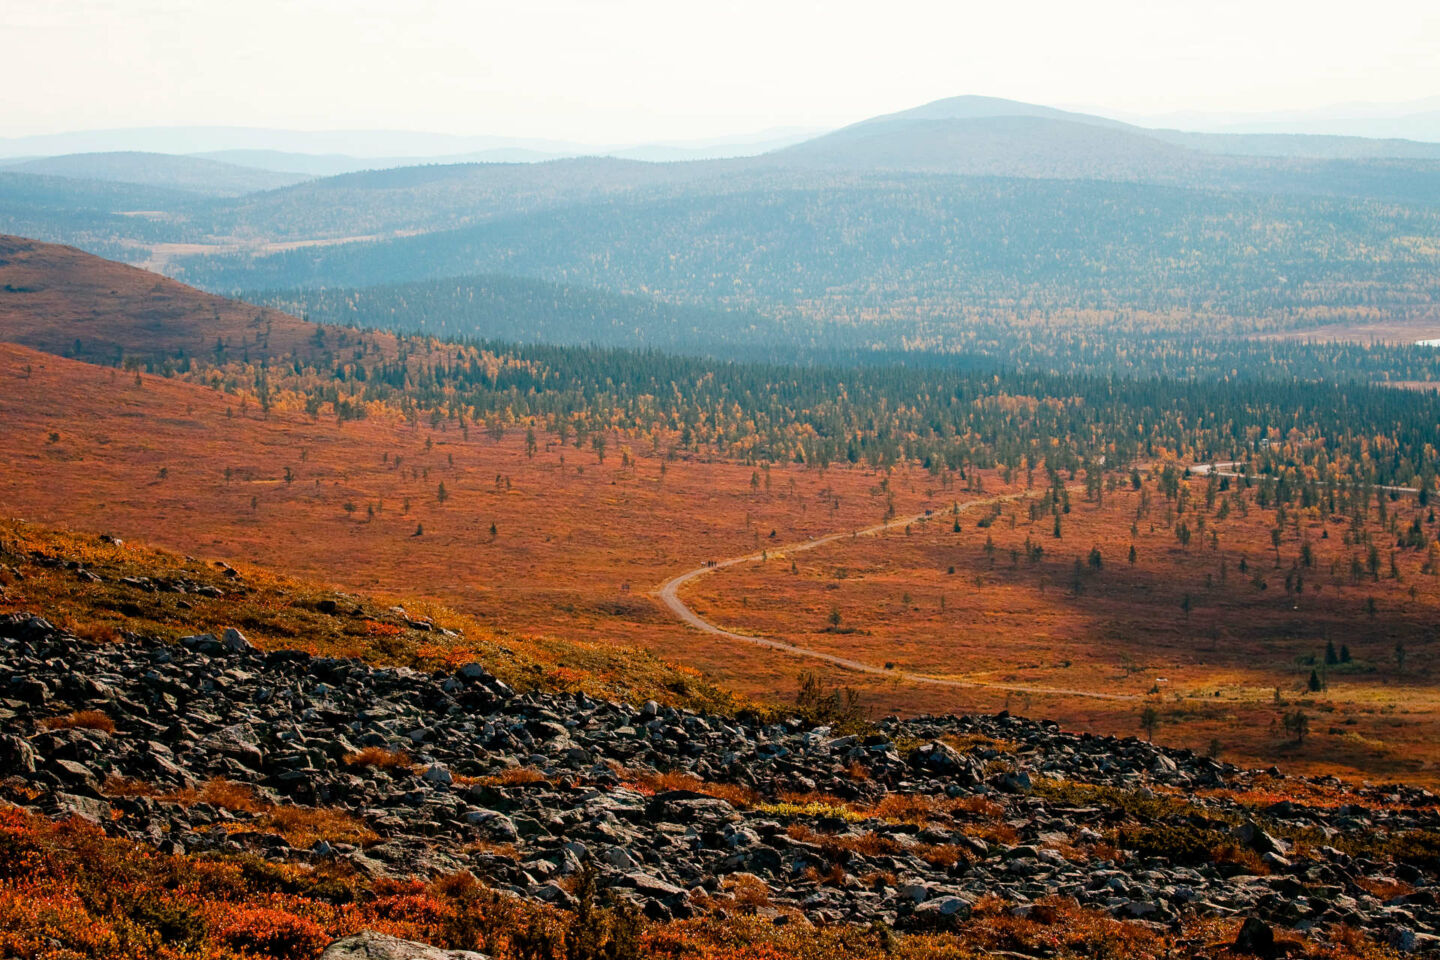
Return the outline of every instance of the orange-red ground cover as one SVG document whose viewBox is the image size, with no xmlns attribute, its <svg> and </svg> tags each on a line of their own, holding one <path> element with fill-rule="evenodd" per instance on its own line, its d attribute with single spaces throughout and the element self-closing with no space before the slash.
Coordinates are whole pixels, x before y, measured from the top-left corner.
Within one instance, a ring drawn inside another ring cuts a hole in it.
<svg viewBox="0 0 1440 960">
<path fill-rule="evenodd" d="M 954 934 L 907 935 L 850 926 L 813 927 L 792 911 L 777 910 L 740 885 L 712 900 L 726 911 L 686 921 L 650 925 L 600 907 L 579 915 L 495 895 L 466 874 L 423 880 L 368 880 L 339 868 L 280 865 L 248 857 L 162 855 L 143 845 L 106 838 L 98 828 L 77 820 L 57 824 L 0 806 L 0 955 L 50 960 L 242 960 L 259 957 L 312 960 L 329 940 L 366 928 L 447 947 L 480 950 L 500 960 L 579 960 L 661 958 L 668 960 L 794 960 L 976 958 L 1006 951 L 1019 955 L 1059 957 L 1129 956 L 1139 960 L 1175 956 L 1204 956 L 1233 938 L 1238 921 L 1202 921 L 1172 935 L 1117 921 L 1057 897 L 1040 903 L 1026 917 L 1012 916 L 1002 902 L 985 900 Z M 1383 956 L 1383 952 L 1349 930 L 1337 928 L 1291 944 L 1292 956 L 1328 960 Z M 778 926 L 771 918 L 782 911 L 791 922 Z"/>
<path fill-rule="evenodd" d="M 0 475 L 0 504 L 10 514 L 133 538 L 194 553 L 251 561 L 352 587 L 422 592 L 455 603 L 503 628 L 575 636 L 671 643 L 686 635 L 645 594 L 675 571 L 721 556 L 881 519 L 887 503 L 876 476 L 860 469 L 757 468 L 736 463 L 662 458 L 652 454 L 649 440 L 619 437 L 601 463 L 594 452 L 559 447 L 543 435 L 534 456 L 526 456 L 524 429 L 511 429 L 499 443 L 480 432 L 409 425 L 381 418 L 343 424 L 277 412 L 267 419 L 222 393 L 146 375 L 138 387 L 133 375 L 0 345 L 0 453 L 8 466 Z M 915 509 L 925 496 L 915 481 L 895 484 L 897 510 Z"/>
<path fill-rule="evenodd" d="M 702 670 L 743 693 L 773 700 L 791 696 L 804 661 L 696 633 L 680 624 L 649 593 L 669 576 L 704 562 L 876 523 L 892 501 L 899 515 L 935 508 L 929 522 L 709 576 L 688 588 L 699 610 L 713 621 L 902 669 L 1013 686 L 1121 694 L 1138 699 L 1113 701 L 984 687 L 949 689 L 821 671 L 833 682 L 854 682 L 877 712 L 1019 709 L 1079 727 L 1138 734 L 1138 714 L 1149 699 L 1161 710 L 1157 737 L 1240 759 L 1309 769 L 1433 780 L 1439 706 L 1428 628 L 1440 603 L 1435 578 L 1418 573 L 1424 551 L 1398 554 L 1400 578 L 1350 584 L 1344 522 L 1312 515 L 1286 534 L 1279 571 L 1269 542 L 1274 510 L 1210 521 L 1219 549 L 1203 533 L 1182 548 L 1151 485 L 1151 513 L 1137 519 L 1139 494 L 1121 489 L 1097 506 L 1076 495 L 1058 541 L 1047 518 L 1031 523 L 1026 499 L 1010 502 L 986 529 L 975 526 L 990 508 L 964 514 L 957 534 L 945 507 L 1005 491 L 987 471 L 984 494 L 944 489 L 919 470 L 813 469 L 662 457 L 642 438 L 617 437 L 603 460 L 541 434 L 530 453 L 521 426 L 501 438 L 375 417 L 345 424 L 274 410 L 268 418 L 223 393 L 182 382 L 128 374 L 3 345 L 0 349 L 0 416 L 11 428 L 0 436 L 0 502 L 8 513 L 155 542 L 194 554 L 252 561 L 352 589 L 430 596 L 512 634 L 640 645 Z M 1302 688 L 1326 640 L 1352 647 L 1354 663 L 1324 671 L 1330 689 L 1314 695 Z M 1303 535 L 1318 558 L 1301 595 L 1283 588 Z M 1297 746 L 1277 724 L 1297 704 L 1312 715 L 1311 738 Z M 1404 638 L 1410 653 L 1403 675 L 1392 665 L 1394 641 Z M 1027 560 L 1026 538 L 1045 552 L 1037 564 Z M 1091 546 L 1101 550 L 1102 570 L 1088 566 Z"/>
<path fill-rule="evenodd" d="M 223 341 L 226 356 L 276 356 L 293 352 L 306 353 L 316 326 L 283 313 L 211 295 L 150 272 L 90 255 L 73 248 L 0 234 L 0 334 L 6 340 L 57 353 L 73 354 L 106 363 L 139 353 L 207 355 Z"/>
<path fill-rule="evenodd" d="M 1440 647 L 1433 628 L 1440 610 L 1440 577 L 1421 571 L 1431 557 L 1425 549 L 1392 549 L 1396 535 L 1380 528 L 1373 507 L 1366 529 L 1378 547 L 1379 569 L 1371 575 L 1367 546 L 1348 544 L 1350 521 L 1312 511 L 1291 515 L 1277 553 L 1270 539 L 1277 515 L 1237 487 L 1204 509 L 1204 480 L 1192 479 L 1191 513 L 1181 517 L 1147 480 L 1148 511 L 1141 511 L 1142 494 L 1127 488 L 1108 493 L 1099 505 L 1075 495 L 1056 539 L 1050 514 L 1031 521 L 1027 501 L 1008 502 L 987 528 L 976 524 L 991 511 L 961 513 L 958 533 L 949 515 L 879 538 L 844 539 L 819 551 L 723 570 L 691 584 L 686 595 L 713 622 L 897 669 L 997 685 L 955 690 L 861 678 L 868 699 L 880 710 L 1013 708 L 1083 728 L 1139 735 L 1139 715 L 1147 704 L 1160 711 L 1156 739 L 1264 766 L 1280 760 L 1287 768 L 1436 781 L 1440 735 Z M 1417 515 L 1433 541 L 1431 511 L 1408 496 L 1387 505 L 1398 529 L 1405 532 Z M 1133 698 L 1115 701 L 1004 690 L 1004 686 L 1097 692 Z M 1298 708 L 1309 714 L 1310 736 L 1296 745 L 1280 720 Z M 1326 643 L 1349 651 L 1349 663 L 1325 665 Z M 1187 547 L 1176 536 L 1181 519 L 1193 531 Z M 1314 563 L 1294 570 L 1306 543 Z M 1327 689 L 1308 690 L 1312 669 Z M 1223 499 L 1233 502 L 1224 520 L 1215 516 Z M 1352 581 L 1351 560 L 1362 563 L 1362 576 Z"/>
</svg>

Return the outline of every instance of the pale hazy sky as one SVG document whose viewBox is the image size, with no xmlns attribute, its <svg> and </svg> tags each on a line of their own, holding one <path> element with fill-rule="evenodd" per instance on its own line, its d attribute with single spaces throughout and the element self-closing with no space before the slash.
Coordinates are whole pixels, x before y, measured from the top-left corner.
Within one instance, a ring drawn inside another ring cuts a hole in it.
<svg viewBox="0 0 1440 960">
<path fill-rule="evenodd" d="M 202 124 L 322 129 L 384 128 L 614 142 L 694 138 L 786 126 L 830 126 L 964 92 L 1138 113 L 1274 110 L 1356 100 L 1403 101 L 1440 95 L 1440 0 L 1143 0 L 994 0 L 981 4 L 952 0 L 710 0 L 253 0 L 0 0 L 0 136 L 112 127 Z"/>
</svg>

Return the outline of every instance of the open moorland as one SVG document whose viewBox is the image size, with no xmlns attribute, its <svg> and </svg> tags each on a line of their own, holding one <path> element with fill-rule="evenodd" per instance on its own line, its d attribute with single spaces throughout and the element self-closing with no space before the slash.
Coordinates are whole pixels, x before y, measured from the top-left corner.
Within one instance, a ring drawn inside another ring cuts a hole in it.
<svg viewBox="0 0 1440 960">
<path fill-rule="evenodd" d="M 1434 514 L 1414 496 L 1366 488 L 1368 483 L 1435 488 L 1433 398 L 1421 393 L 1312 386 L 1113 385 L 1110 381 L 876 369 L 794 372 L 606 351 L 465 346 L 274 319 L 292 340 L 193 355 L 193 322 L 160 349 L 144 350 L 162 289 L 165 315 L 209 314 L 214 328 L 242 338 L 251 309 L 61 248 L 15 243 L 4 316 L 12 340 L 33 341 L 57 302 L 98 298 L 122 360 L 108 367 L 15 345 L 0 346 L 0 452 L 12 467 L 0 474 L 0 498 L 10 515 L 317 579 L 342 589 L 425 596 L 513 636 L 648 648 L 763 702 L 791 700 L 802 670 L 860 689 L 867 713 L 1013 709 L 1104 731 L 1147 734 L 1242 760 L 1351 774 L 1433 779 Z M 680 573 L 746 554 L 764 558 L 699 577 L 680 592 L 709 623 L 857 661 L 878 675 L 692 628 L 656 597 L 661 586 Z M 1288 417 L 1292 442 L 1265 446 L 1249 469 L 1289 480 L 1180 479 L 1182 464 L 1231 459 Z M 836 534 L 841 538 L 790 556 L 785 547 Z M 894 523 L 877 537 L 843 534 Z M 1289 729 L 1304 713 L 1309 737 Z"/>
<path fill-rule="evenodd" d="M 406 583 L 481 616 L 503 629 L 671 646 L 686 632 L 646 594 L 672 573 L 716 558 L 881 520 L 888 508 L 916 512 L 926 502 L 926 484 L 889 481 L 862 468 L 768 468 L 722 459 L 656 456 L 647 441 L 616 438 L 603 454 L 521 428 L 495 435 L 483 429 L 433 428 L 379 415 L 342 424 L 279 408 L 264 414 L 257 405 L 185 382 L 84 364 L 9 345 L 0 347 L 0 413 L 9 427 L 0 443 L 11 468 L 0 475 L 0 495 L 11 514 L 85 530 L 101 530 L 207 556 L 248 561 L 349 586 L 399 592 Z"/>
<path fill-rule="evenodd" d="M 203 355 L 244 359 L 286 355 L 309 355 L 315 327 L 293 316 L 206 294 L 149 271 L 90 256 L 75 249 L 11 236 L 0 236 L 0 273 L 5 281 L 0 296 L 0 325 L 5 341 L 104 364 L 117 364 L 133 354 Z"/>
<path fill-rule="evenodd" d="M 1095 499 L 1040 488 L 1021 499 L 980 500 L 880 536 L 841 539 L 812 552 L 785 554 L 717 571 L 686 586 L 681 596 L 703 618 L 739 633 L 784 638 L 800 647 L 861 660 L 897 674 L 907 672 L 976 683 L 959 689 L 864 677 L 855 680 L 881 709 L 983 707 L 1054 716 L 1090 728 L 1141 734 L 1150 709 L 1150 735 L 1194 749 L 1311 769 L 1434 780 L 1437 725 L 1434 666 L 1440 570 L 1433 545 L 1435 513 L 1410 495 L 1383 495 L 1358 514 L 1323 496 L 1313 505 L 1280 507 L 1259 483 L 1191 478 L 1161 494 L 1162 477 L 1137 472 L 1138 489 L 1127 482 Z M 1291 725 L 1297 711 L 1307 717 L 1308 735 L 1298 739 Z M 1055 691 L 1084 691 L 1107 696 L 1082 698 Z"/>
<path fill-rule="evenodd" d="M 1302 769 L 1432 779 L 1434 560 L 1424 548 L 1389 549 L 1397 535 L 1433 524 L 1411 496 L 1389 502 L 1383 526 L 1371 505 L 1363 525 L 1310 508 L 1289 517 L 1277 559 L 1271 538 L 1277 517 L 1237 483 L 1192 518 L 1160 494 L 1148 470 L 1137 492 L 1127 481 L 1092 503 L 1076 488 L 1057 540 L 1051 510 L 1031 518 L 1045 492 L 980 474 L 980 490 L 943 490 L 924 472 L 777 465 L 766 469 L 716 458 L 666 458 L 623 442 L 605 456 L 539 438 L 529 451 L 525 432 L 433 430 L 379 417 L 341 424 L 250 406 L 186 382 L 116 371 L 7 346 L 1 370 L 8 462 L 31 466 L 4 473 L 4 500 L 17 515 L 313 577 L 343 588 L 424 594 L 515 635 L 645 646 L 764 701 L 790 698 L 805 660 L 693 631 L 654 600 L 653 591 L 673 574 L 728 556 L 775 550 L 775 557 L 701 578 L 685 595 L 703 616 L 717 624 L 912 673 L 998 685 L 944 688 L 820 667 L 830 681 L 855 684 L 872 713 L 1015 708 L 1085 728 L 1136 734 L 1147 705 L 1159 710 L 1159 740 Z M 840 539 L 812 552 L 786 556 L 783 546 L 929 509 L 934 516 L 877 536 Z M 1282 723 L 1297 708 L 1311 715 L 1311 737 L 1299 744 Z M 1205 503 L 1209 481 L 1192 479 L 1185 506 Z M 1325 664 L 1325 643 L 1347 652 L 1347 662 Z M 1325 691 L 1306 689 L 1312 668 L 1325 678 Z M 1397 642 L 1408 650 L 1409 667 L 1396 662 Z"/>
<path fill-rule="evenodd" d="M 759 156 L 660 164 L 593 156 L 532 163 L 440 163 L 312 177 L 145 154 L 59 157 L 0 170 L 0 229 L 84 248 L 0 237 L 0 955 L 48 960 L 315 960 L 332 938 L 367 930 L 322 957 L 458 958 L 378 939 L 387 933 L 510 960 L 831 960 L 841 958 L 1374 958 L 1438 952 L 1440 725 L 1440 392 L 1440 241 L 1440 147 L 1396 141 L 1185 134 L 1005 101 L 962 97 L 867 121 Z"/>
</svg>

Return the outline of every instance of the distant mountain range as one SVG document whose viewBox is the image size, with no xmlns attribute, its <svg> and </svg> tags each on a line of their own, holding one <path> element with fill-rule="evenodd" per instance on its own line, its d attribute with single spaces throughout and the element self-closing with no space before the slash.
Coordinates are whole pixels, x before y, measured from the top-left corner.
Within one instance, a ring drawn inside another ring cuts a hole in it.
<svg viewBox="0 0 1440 960">
<path fill-rule="evenodd" d="M 133 152 L 197 157 L 270 170 L 324 176 L 360 170 L 431 163 L 488 162 L 529 162 L 568 157 L 600 155 L 654 161 L 709 159 L 753 155 L 793 144 L 823 131 L 815 128 L 778 128 L 749 134 L 690 141 L 603 145 L 545 139 L 455 135 L 407 131 L 305 131 L 228 127 L 162 127 L 87 131 L 0 138 L 0 158 L 11 160 L 79 154 Z"/>
<path fill-rule="evenodd" d="M 0 139 L 0 156 L 39 156 L 83 152 L 139 151 L 187 155 L 239 150 L 256 150 L 319 155 L 336 154 L 364 157 L 435 157 L 498 149 L 522 149 L 542 154 L 581 152 L 595 149 L 583 144 L 564 141 L 483 136 L 468 136 L 414 131 L 368 130 L 301 131 L 263 128 L 209 126 L 174 126 L 78 131 Z"/>
<path fill-rule="evenodd" d="M 331 153 L 321 154 L 279 150 L 231 149 L 192 154 L 200 157 L 275 171 L 298 171 L 314 176 L 330 176 L 363 171 L 421 165 L 473 163 L 528 163 L 593 156 L 654 162 L 673 162 L 754 156 L 804 141 L 816 132 L 808 131 L 776 131 L 744 137 L 702 142 L 608 147 L 550 145 L 543 148 L 516 144 L 462 152 L 434 155 L 378 156 Z"/>
<path fill-rule="evenodd" d="M 1226 127 L 1226 132 L 1297 134 L 1323 133 L 1342 136 L 1440 141 L 1440 108 L 1403 116 L 1338 117 L 1321 120 L 1306 119 L 1287 121 L 1240 122 Z"/>
<path fill-rule="evenodd" d="M 830 132 L 780 130 L 703 142 L 606 147 L 563 142 L 384 131 L 301 132 L 238 128 L 166 128 L 85 132 L 0 140 L 0 171 L 134 184 L 226 197 L 292 186 L 302 181 L 370 171 L 437 165 L 535 163 L 583 156 L 662 163 L 751 159 L 755 165 L 793 169 L 866 170 L 1058 178 L 1130 179 L 1151 182 L 1186 182 L 1208 178 L 1216 186 L 1240 186 L 1254 171 L 1215 161 L 1216 157 L 1315 160 L 1440 160 L 1440 142 L 1350 136 L 1276 133 L 1223 133 L 1146 127 L 1102 116 L 990 97 L 960 96 L 873 118 Z"/>
<path fill-rule="evenodd" d="M 1311 135 L 1205 133 L 1142 127 L 1103 117 L 995 98 L 962 96 L 929 103 L 913 109 L 869 119 L 779 151 L 778 156 L 797 162 L 833 167 L 1038 177 L 1162 180 L 1170 176 L 1190 176 L 1218 169 L 1211 156 L 1317 159 L 1440 159 L 1440 143 Z"/>
<path fill-rule="evenodd" d="M 302 135 L 273 147 L 221 145 L 204 157 L 123 152 L 32 158 L 0 167 L 0 231 L 56 242 L 165 272 L 214 291 L 270 290 L 274 299 L 365 322 L 401 322 L 423 301 L 432 329 L 493 331 L 489 317 L 545 314 L 550 331 L 582 338 L 592 315 L 608 331 L 620 317 L 673 316 L 655 328 L 673 333 L 725 326 L 743 340 L 756 325 L 905 315 L 910 330 L 969 310 L 1007 317 L 1054 311 L 1212 311 L 1281 326 L 1434 311 L 1440 292 L 1440 143 L 1319 135 L 1214 133 L 1150 128 L 1107 117 L 993 98 L 966 96 L 937 101 L 746 155 L 660 162 L 609 156 L 410 163 L 414 156 L 294 152 L 281 147 L 354 147 L 349 134 Z M 294 292 L 390 286 L 380 293 L 320 297 Z M 492 143 L 482 151 L 531 151 L 556 145 Z M 446 149 L 468 145 L 444 138 L 412 144 Z"/>
<path fill-rule="evenodd" d="M 1317 108 L 1263 113 L 1208 113 L 1191 111 L 1149 116 L 1116 114 L 1117 118 L 1146 126 L 1222 133 L 1319 135 L 1440 142 L 1440 95 L 1402 103 L 1346 103 Z"/>
<path fill-rule="evenodd" d="M 116 182 L 188 191 L 214 197 L 230 197 L 288 186 L 310 178 L 309 174 L 281 171 L 256 165 L 242 165 L 209 158 L 133 151 L 72 154 L 0 163 L 0 171 L 84 180 Z"/>
<path fill-rule="evenodd" d="M 623 144 L 489 135 L 465 135 L 403 130 L 331 130 L 313 131 L 221 126 L 171 126 L 90 130 L 0 138 L 0 158 L 52 156 L 75 153 L 143 152 L 201 156 L 265 168 L 325 175 L 365 168 L 336 165 L 345 162 L 369 161 L 368 167 L 424 162 L 482 160 L 514 161 L 597 155 L 653 160 L 706 159 L 753 154 L 779 148 L 829 131 L 818 127 L 792 127 L 688 141 L 659 141 Z M 1162 130 L 1215 133 L 1315 135 L 1440 142 L 1440 96 L 1402 103 L 1350 103 L 1310 109 L 1256 113 L 1177 112 L 1157 114 L 1138 114 L 1102 109 L 1060 109 L 999 98 L 968 96 L 951 98 L 864 122 L 904 117 L 910 119 L 954 119 L 955 105 L 964 103 L 967 119 L 989 116 L 1032 116 Z M 331 158 L 328 166 L 303 167 L 271 165 L 275 154 Z"/>
</svg>

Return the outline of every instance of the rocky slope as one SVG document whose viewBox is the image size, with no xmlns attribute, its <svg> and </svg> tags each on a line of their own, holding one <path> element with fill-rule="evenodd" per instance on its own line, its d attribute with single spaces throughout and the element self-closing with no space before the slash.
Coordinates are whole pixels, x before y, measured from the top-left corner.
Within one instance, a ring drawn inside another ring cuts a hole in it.
<svg viewBox="0 0 1440 960">
<path fill-rule="evenodd" d="M 1338 922 L 1361 928 L 1402 951 L 1432 952 L 1440 945 L 1440 814 L 1434 794 L 1409 786 L 1344 788 L 1335 780 L 1285 778 L 1138 741 L 1061 732 L 1055 724 L 1005 715 L 888 719 L 849 733 L 796 720 L 771 723 L 561 695 L 518 694 L 477 665 L 435 675 L 254 648 L 236 631 L 169 644 L 140 636 L 110 646 L 85 643 L 28 614 L 0 618 L 0 769 L 4 797 L 56 816 L 76 814 L 170 851 L 251 850 L 277 860 L 344 860 L 366 873 L 405 876 L 461 869 L 526 898 L 568 905 L 575 875 L 588 867 L 613 895 L 636 902 L 652 918 L 684 917 L 705 909 L 720 890 L 747 892 L 753 908 L 783 920 L 793 910 L 816 922 L 885 922 L 904 929 L 942 929 L 962 922 L 979 897 L 1000 897 L 1022 914 L 1055 893 L 1136 923 L 1174 926 L 1195 915 L 1244 916 L 1299 933 Z"/>
</svg>

